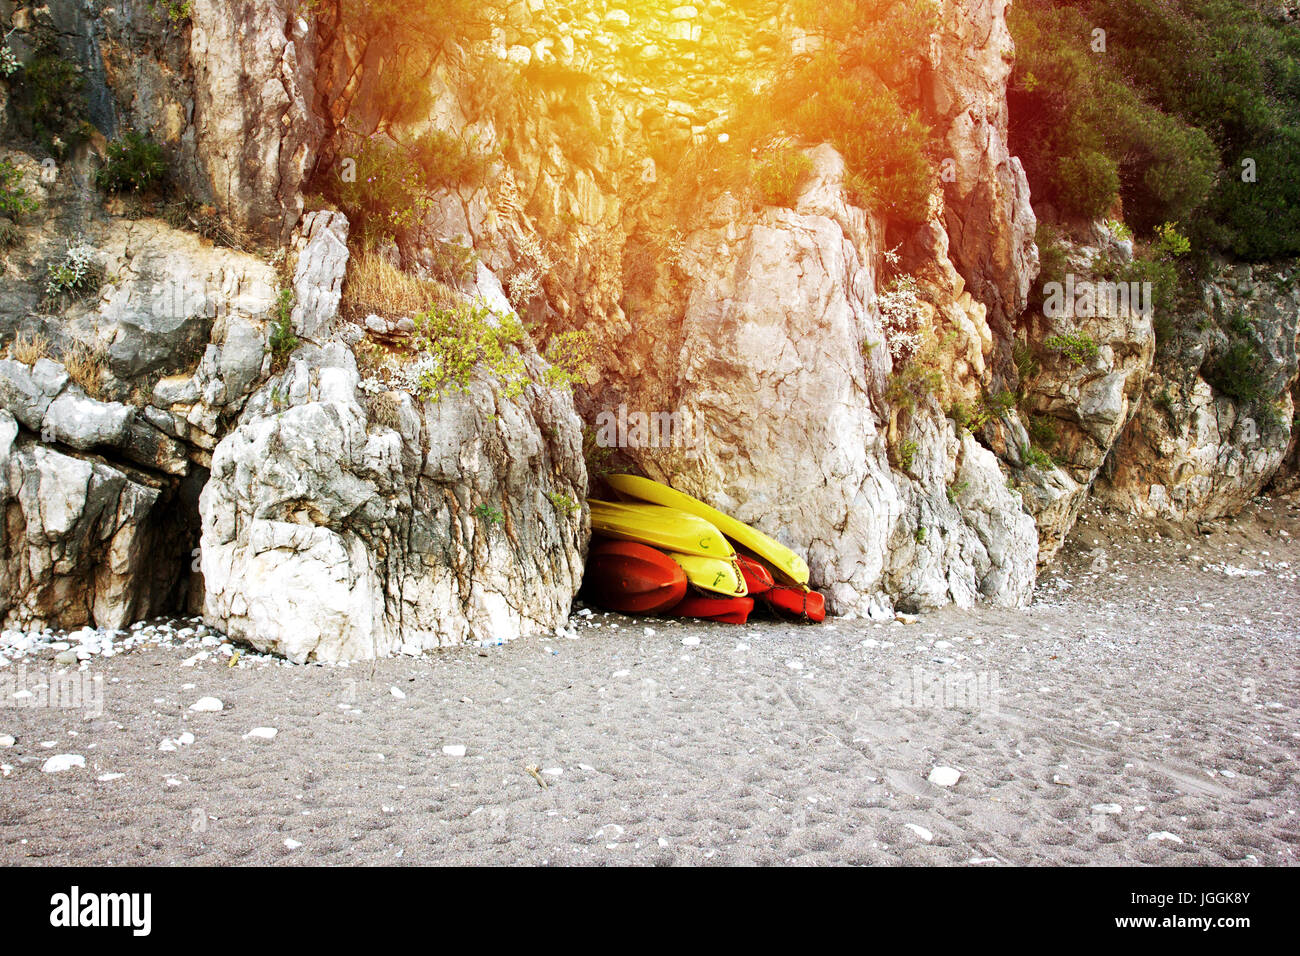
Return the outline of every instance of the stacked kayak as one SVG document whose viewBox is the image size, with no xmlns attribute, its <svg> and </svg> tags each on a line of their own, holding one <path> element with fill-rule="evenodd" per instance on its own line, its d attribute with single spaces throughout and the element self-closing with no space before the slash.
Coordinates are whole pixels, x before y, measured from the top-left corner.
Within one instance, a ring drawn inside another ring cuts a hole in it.
<svg viewBox="0 0 1300 956">
<path fill-rule="evenodd" d="M 666 614 L 744 624 L 757 605 L 781 617 L 820 622 L 825 616 L 824 598 L 808 587 L 809 571 L 804 559 L 767 535 L 665 485 L 643 478 L 618 474 L 606 480 L 625 501 L 589 501 L 594 536 L 582 591 L 592 603 L 610 610 L 635 614 Z"/>
</svg>

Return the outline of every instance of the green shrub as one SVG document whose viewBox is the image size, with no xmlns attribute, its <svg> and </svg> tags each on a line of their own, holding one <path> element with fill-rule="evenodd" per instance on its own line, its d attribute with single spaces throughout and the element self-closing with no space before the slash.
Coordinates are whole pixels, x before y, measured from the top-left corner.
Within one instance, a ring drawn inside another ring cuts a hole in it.
<svg viewBox="0 0 1300 956">
<path fill-rule="evenodd" d="M 1026 467 L 1042 470 L 1049 470 L 1055 467 L 1055 462 L 1050 455 L 1031 444 L 1027 444 L 1020 449 L 1021 462 Z"/>
<path fill-rule="evenodd" d="M 895 459 L 898 466 L 903 472 L 910 472 L 914 462 L 915 456 L 919 450 L 919 445 L 915 440 L 907 439 L 900 443 L 896 451 Z"/>
<path fill-rule="evenodd" d="M 1118 164 L 1099 150 L 1082 149 L 1076 153 L 1067 153 L 1058 158 L 1053 185 L 1057 199 L 1069 214 L 1092 220 L 1100 217 L 1112 207 L 1119 193 L 1120 180 Z"/>
<path fill-rule="evenodd" d="M 412 147 L 414 159 L 423 172 L 424 181 L 427 185 L 454 188 L 464 185 L 477 186 L 485 179 L 491 160 L 489 156 L 479 151 L 477 139 L 473 137 L 466 141 L 450 132 L 434 129 L 421 134 Z"/>
<path fill-rule="evenodd" d="M 578 503 L 568 496 L 564 494 L 555 492 L 548 492 L 547 496 L 554 508 L 564 516 L 569 517 L 578 512 L 580 507 Z"/>
<path fill-rule="evenodd" d="M 892 405 L 911 413 L 929 397 L 941 393 L 944 387 L 944 377 L 940 370 L 922 361 L 911 360 L 907 362 L 890 376 L 886 390 L 886 399 Z"/>
<path fill-rule="evenodd" d="M 543 353 L 549 365 L 544 374 L 544 383 L 549 387 L 569 390 L 575 383 L 583 381 L 592 365 L 595 341 L 589 332 L 583 330 L 561 332 L 550 340 Z"/>
<path fill-rule="evenodd" d="M 1056 202 L 1068 216 L 1094 216 L 1118 190 L 1127 220 L 1142 233 L 1169 219 L 1185 221 L 1196 246 L 1257 260 L 1300 253 L 1300 40 L 1294 29 L 1259 4 L 1242 0 L 1021 0 L 1009 9 L 1008 20 L 1017 47 L 1017 63 L 1008 89 L 1012 151 L 1023 159 L 1036 198 Z M 1094 26 L 1108 31 L 1104 55 L 1090 49 Z M 1255 162 L 1256 182 L 1243 181 L 1243 159 Z"/>
<path fill-rule="evenodd" d="M 131 131 L 108 144 L 105 162 L 95 173 L 96 184 L 106 192 L 115 193 L 126 192 L 147 193 L 162 183 L 167 171 L 166 157 L 163 148 L 136 131 Z"/>
<path fill-rule="evenodd" d="M 269 345 L 273 367 L 281 370 L 287 363 L 288 358 L 300 343 L 294 332 L 292 317 L 295 297 L 292 289 L 283 287 L 278 294 L 275 306 L 275 316 L 272 323 Z"/>
<path fill-rule="evenodd" d="M 1020 395 L 1023 396 L 1028 383 L 1041 372 L 1041 365 L 1037 355 L 1032 346 L 1018 338 L 1013 345 L 1013 361 L 1017 370 L 1017 377 Z"/>
<path fill-rule="evenodd" d="M 485 503 L 474 507 L 472 514 L 489 525 L 494 525 L 498 524 L 504 520 L 504 514 L 498 509 Z"/>
<path fill-rule="evenodd" d="M 1049 336 L 1044 341 L 1044 346 L 1048 349 L 1061 355 L 1071 364 L 1075 366 L 1082 366 L 1096 357 L 1100 349 L 1092 337 L 1084 333 L 1069 333 L 1065 335 Z"/>
<path fill-rule="evenodd" d="M 174 26 L 180 26 L 189 20 L 192 12 L 192 0 L 150 0 L 150 7 L 158 17 Z"/>
<path fill-rule="evenodd" d="M 1027 430 L 1034 444 L 1050 448 L 1055 447 L 1059 439 L 1059 433 L 1053 420 L 1046 416 L 1030 415 Z"/>
<path fill-rule="evenodd" d="M 87 139 L 93 130 L 88 121 L 88 104 L 85 92 L 85 80 L 75 62 L 62 54 L 52 37 L 39 37 L 36 51 L 26 67 L 9 77 L 11 107 L 17 131 L 38 143 L 52 155 L 63 156 L 76 144 Z"/>
<path fill-rule="evenodd" d="M 765 158 L 756 168 L 754 174 L 755 185 L 765 205 L 793 207 L 800 189 L 812 170 L 812 161 L 803 153 L 794 149 L 782 149 Z"/>
<path fill-rule="evenodd" d="M 404 370 L 400 384 L 424 400 L 436 401 L 450 393 L 467 391 L 475 369 L 482 367 L 501 381 L 507 397 L 517 396 L 528 382 L 527 371 L 518 350 L 524 339 L 524 328 L 513 315 L 495 313 L 480 303 L 467 303 L 453 308 L 436 307 L 415 317 L 416 329 L 412 336 L 412 347 L 416 357 L 414 362 Z"/>
<path fill-rule="evenodd" d="M 352 148 L 351 155 L 343 157 L 352 160 L 353 165 L 340 164 L 340 169 L 327 180 L 327 193 L 337 204 L 360 234 L 363 244 L 367 247 L 402 236 L 419 221 L 429 204 L 425 189 L 423 170 L 409 151 L 383 139 L 372 137 L 358 141 Z"/>
<path fill-rule="evenodd" d="M 919 101 L 910 98 L 919 85 L 930 32 L 937 20 L 934 5 L 921 0 L 796 0 L 793 11 L 797 24 L 825 38 L 826 46 L 814 56 L 791 61 L 768 90 L 742 103 L 734 112 L 741 117 L 737 139 L 748 146 L 758 145 L 775 131 L 783 131 L 811 142 L 830 142 L 844 157 L 848 171 L 847 186 L 852 200 L 906 224 L 925 221 L 929 195 L 936 182 L 931 154 L 935 147 L 932 131 L 920 118 Z"/>
<path fill-rule="evenodd" d="M 34 197 L 28 196 L 22 185 L 22 171 L 7 159 L 0 159 L 0 215 L 14 218 L 35 211 L 39 206 Z"/>
</svg>

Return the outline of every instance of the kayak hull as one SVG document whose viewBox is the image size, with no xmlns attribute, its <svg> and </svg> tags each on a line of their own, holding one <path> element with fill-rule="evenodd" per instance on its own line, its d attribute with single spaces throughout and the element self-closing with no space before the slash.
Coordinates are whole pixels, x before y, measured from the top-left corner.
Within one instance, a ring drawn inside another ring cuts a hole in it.
<svg viewBox="0 0 1300 956">
<path fill-rule="evenodd" d="M 605 479 L 619 494 L 642 501 L 673 508 L 706 520 L 725 535 L 767 562 L 793 584 L 806 585 L 809 579 L 809 569 L 804 559 L 769 536 L 715 509 L 701 501 L 656 481 L 631 475 L 610 475 Z"/>
<path fill-rule="evenodd" d="M 748 596 L 759 596 L 770 590 L 775 584 L 772 572 L 760 561 L 745 555 L 738 554 L 736 558 L 746 585 Z"/>
<path fill-rule="evenodd" d="M 608 610 L 632 614 L 657 614 L 665 612 L 680 602 L 686 595 L 688 583 L 684 570 L 668 556 L 648 546 L 633 542 L 613 540 L 595 540 L 590 549 L 583 581 L 582 594 L 592 602 Z"/>
<path fill-rule="evenodd" d="M 667 551 L 708 557 L 732 559 L 736 550 L 720 531 L 705 519 L 673 508 L 643 503 L 606 502 L 589 499 L 592 530 L 605 536 L 647 545 Z"/>
<path fill-rule="evenodd" d="M 705 557 L 669 552 L 668 557 L 682 568 L 690 584 L 697 588 L 716 594 L 732 597 L 744 597 L 747 593 L 745 580 L 740 567 L 735 558 L 729 559 Z"/>
<path fill-rule="evenodd" d="M 669 612 L 674 616 L 699 618 L 727 624 L 745 624 L 754 607 L 754 599 L 747 597 L 725 598 L 706 597 L 697 595 L 689 595 Z"/>
<path fill-rule="evenodd" d="M 818 592 L 806 589 L 782 585 L 777 585 L 763 595 L 763 600 L 772 608 L 780 613 L 815 622 L 822 622 L 826 616 L 824 596 Z"/>
</svg>

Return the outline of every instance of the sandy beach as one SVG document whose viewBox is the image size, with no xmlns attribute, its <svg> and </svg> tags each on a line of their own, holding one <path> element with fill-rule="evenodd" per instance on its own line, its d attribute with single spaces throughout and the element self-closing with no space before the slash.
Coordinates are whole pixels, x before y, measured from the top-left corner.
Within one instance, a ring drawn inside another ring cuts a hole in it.
<svg viewBox="0 0 1300 956">
<path fill-rule="evenodd" d="M 0 716 L 0 779 L 0 863 L 8 864 L 1061 864 L 1293 864 L 1300 844 L 1300 619 L 1300 504 L 1280 499 L 1256 504 L 1240 521 L 1191 528 L 1141 526 L 1110 515 L 1086 515 L 1028 611 L 945 609 L 909 623 L 832 620 L 819 627 L 765 622 L 729 627 L 576 612 L 565 635 L 346 666 L 295 666 L 250 654 L 230 665 L 232 648 L 192 625 L 140 628 L 110 656 L 90 653 L 80 672 L 54 664 L 55 649 L 7 650 L 0 681 L 22 672 L 40 696 L 40 675 L 102 677 L 102 714 L 89 691 L 79 707 L 16 707 L 9 687 Z M 205 696 L 220 699 L 220 711 L 191 710 Z M 74 766 L 56 773 L 49 761 L 61 754 Z"/>
</svg>

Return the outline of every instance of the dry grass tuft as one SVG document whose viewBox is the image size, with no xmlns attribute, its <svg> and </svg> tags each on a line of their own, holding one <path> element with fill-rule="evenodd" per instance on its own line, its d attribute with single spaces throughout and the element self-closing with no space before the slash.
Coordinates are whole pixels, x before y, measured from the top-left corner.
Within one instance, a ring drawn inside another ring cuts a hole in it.
<svg viewBox="0 0 1300 956">
<path fill-rule="evenodd" d="M 89 397 L 99 400 L 105 400 L 106 394 L 101 378 L 107 366 L 107 354 L 101 349 L 94 349 L 82 343 L 76 343 L 64 357 L 63 363 L 71 379 L 85 391 Z"/>
<path fill-rule="evenodd" d="M 342 293 L 342 306 L 346 317 L 363 317 L 371 313 L 383 316 L 406 316 L 423 312 L 435 305 L 449 307 L 458 303 L 461 297 L 456 291 L 441 282 L 419 278 L 406 273 L 372 252 L 362 252 L 351 259 Z"/>
<path fill-rule="evenodd" d="M 29 335 L 25 333 L 17 336 L 10 347 L 10 353 L 12 357 L 23 364 L 32 365 L 40 359 L 50 357 L 50 343 L 44 336 L 38 333 Z"/>
</svg>

